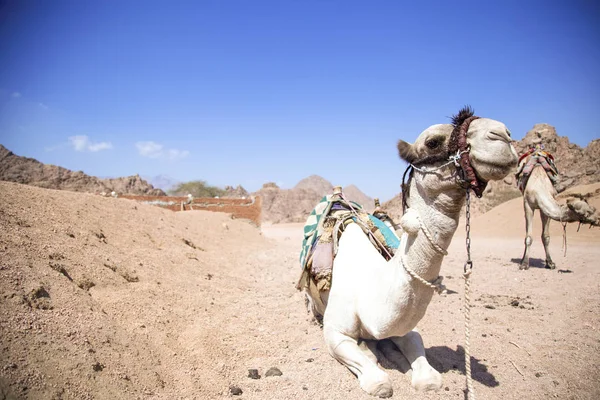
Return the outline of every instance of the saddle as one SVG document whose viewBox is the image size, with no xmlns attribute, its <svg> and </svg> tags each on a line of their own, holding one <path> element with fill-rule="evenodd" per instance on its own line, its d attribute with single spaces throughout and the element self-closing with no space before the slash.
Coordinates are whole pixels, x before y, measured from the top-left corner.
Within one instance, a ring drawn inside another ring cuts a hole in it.
<svg viewBox="0 0 600 400">
<path fill-rule="evenodd" d="M 349 224 L 356 224 L 363 230 L 374 246 L 385 259 L 390 259 L 395 253 L 400 244 L 400 240 L 394 231 L 389 227 L 394 227 L 393 220 L 378 206 L 373 214 L 368 214 L 358 203 L 344 200 L 340 190 L 336 194 L 336 188 L 333 195 L 324 196 L 310 214 L 304 227 L 304 236 L 300 258 L 302 273 L 297 285 L 298 290 L 306 289 L 310 286 L 315 287 L 320 291 L 330 290 L 333 262 L 338 250 L 338 241 L 342 233 Z"/>
<path fill-rule="evenodd" d="M 559 174 L 554 162 L 554 157 L 550 153 L 538 148 L 531 149 L 522 155 L 519 159 L 517 172 L 515 176 L 517 180 L 517 185 L 522 194 L 524 191 L 531 173 L 536 166 L 542 166 L 546 172 L 553 185 L 556 186 L 558 182 L 558 174 Z"/>
</svg>

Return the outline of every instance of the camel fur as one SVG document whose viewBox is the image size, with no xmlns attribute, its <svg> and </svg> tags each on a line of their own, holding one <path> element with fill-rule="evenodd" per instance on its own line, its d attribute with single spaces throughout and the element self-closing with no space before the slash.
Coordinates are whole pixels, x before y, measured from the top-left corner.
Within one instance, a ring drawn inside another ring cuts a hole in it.
<svg viewBox="0 0 600 400">
<path fill-rule="evenodd" d="M 438 278 L 443 257 L 457 228 L 460 213 L 465 200 L 465 190 L 460 181 L 455 163 L 448 163 L 448 148 L 453 126 L 449 124 L 439 124 L 430 127 L 420 134 L 413 145 L 399 140 L 398 149 L 401 159 L 418 166 L 410 182 L 409 209 L 400 222 L 404 229 L 401 245 L 392 259 L 387 262 L 373 246 L 360 227 L 349 225 L 340 237 L 338 252 L 334 261 L 332 283 L 329 291 L 306 291 L 308 301 L 316 317 L 323 316 L 323 329 L 326 345 L 331 355 L 356 375 L 362 389 L 373 396 L 388 397 L 394 392 L 388 374 L 378 366 L 376 357 L 379 352 L 400 366 L 408 364 L 412 370 L 412 386 L 421 390 L 439 389 L 442 385 L 442 377 L 426 360 L 422 338 L 415 328 L 424 315 L 434 292 L 432 288 L 413 278 L 408 274 L 402 263 L 406 264 L 423 279 L 432 282 Z M 481 118 L 470 122 L 466 136 L 470 147 L 469 158 L 478 178 L 485 182 L 505 178 L 516 165 L 517 155 L 511 143 L 510 133 L 503 123 L 491 119 Z"/>
</svg>

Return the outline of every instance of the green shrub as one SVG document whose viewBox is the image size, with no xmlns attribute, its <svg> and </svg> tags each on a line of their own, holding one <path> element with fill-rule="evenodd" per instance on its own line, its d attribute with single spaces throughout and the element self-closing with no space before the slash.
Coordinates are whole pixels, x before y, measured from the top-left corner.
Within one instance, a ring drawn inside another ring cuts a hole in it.
<svg viewBox="0 0 600 400">
<path fill-rule="evenodd" d="M 179 184 L 173 189 L 168 192 L 170 195 L 177 196 L 186 196 L 191 193 L 193 197 L 214 197 L 218 196 L 221 197 L 226 194 L 225 190 L 218 187 L 209 185 L 205 181 L 200 180 L 194 181 L 182 183 Z"/>
</svg>

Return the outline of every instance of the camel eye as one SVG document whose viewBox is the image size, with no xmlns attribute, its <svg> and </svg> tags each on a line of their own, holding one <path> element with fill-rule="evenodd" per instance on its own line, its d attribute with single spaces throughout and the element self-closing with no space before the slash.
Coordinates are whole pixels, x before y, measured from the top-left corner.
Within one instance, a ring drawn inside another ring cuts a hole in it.
<svg viewBox="0 0 600 400">
<path fill-rule="evenodd" d="M 437 139 L 431 139 L 426 142 L 426 146 L 430 149 L 433 150 L 437 148 L 440 144 L 441 142 Z"/>
</svg>

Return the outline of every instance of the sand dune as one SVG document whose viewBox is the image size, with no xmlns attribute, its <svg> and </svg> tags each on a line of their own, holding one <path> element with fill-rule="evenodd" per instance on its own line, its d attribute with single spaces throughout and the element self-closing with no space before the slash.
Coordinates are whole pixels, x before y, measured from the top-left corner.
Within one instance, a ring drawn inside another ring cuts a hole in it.
<svg viewBox="0 0 600 400">
<path fill-rule="evenodd" d="M 232 220 L 225 214 L 202 212 L 175 213 L 133 201 L 51 190 L 0 181 L 0 399 L 213 399 L 233 397 L 230 387 L 240 388 L 242 399 L 367 399 L 352 374 L 330 357 L 323 347 L 322 330 L 308 318 L 301 295 L 293 287 L 299 275 L 298 257 L 302 224 L 266 225 L 260 230 L 241 220 Z M 572 270 L 572 274 L 538 268 L 544 253 L 537 232 L 532 251 L 533 268 L 519 272 L 517 263 L 522 253 L 524 222 L 520 199 L 515 199 L 473 220 L 474 302 L 472 334 L 475 385 L 479 398 L 493 399 L 598 398 L 600 390 L 596 377 L 600 374 L 600 309 L 599 230 L 568 226 L 568 255 L 562 257 L 561 225 L 553 224 L 552 250 L 559 269 Z M 441 269 L 451 294 L 435 297 L 420 326 L 431 364 L 443 373 L 444 389 L 437 393 L 417 393 L 409 386 L 410 377 L 388 364 L 396 398 L 448 399 L 463 398 L 464 383 L 462 301 L 462 270 L 465 257 L 463 224 Z M 267 369 L 277 367 L 283 375 L 265 377 Z M 248 369 L 257 369 L 261 379 L 248 378 Z"/>
</svg>

